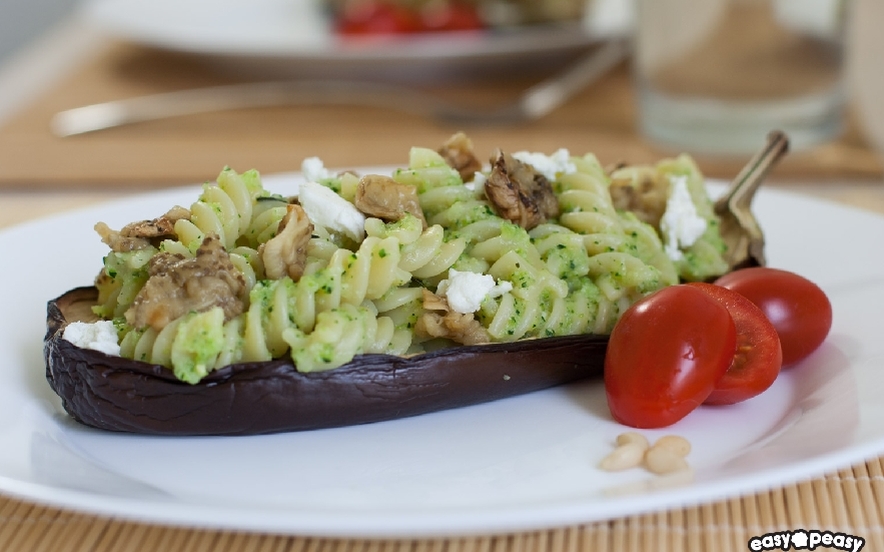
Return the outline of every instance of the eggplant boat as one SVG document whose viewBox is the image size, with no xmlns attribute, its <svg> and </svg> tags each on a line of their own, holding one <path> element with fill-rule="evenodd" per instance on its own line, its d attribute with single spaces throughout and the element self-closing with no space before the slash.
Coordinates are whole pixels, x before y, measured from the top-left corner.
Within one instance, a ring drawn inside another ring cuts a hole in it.
<svg viewBox="0 0 884 552">
<path fill-rule="evenodd" d="M 459 132 L 437 149 L 412 147 L 407 166 L 385 174 L 332 173 L 316 157 L 303 161 L 303 182 L 290 194 L 270 193 L 255 170 L 240 174 L 226 167 L 189 207 L 175 206 L 157 218 L 134 222 L 116 230 L 99 221 L 95 230 L 109 249 L 93 286 L 76 288 L 49 302 L 44 350 L 47 379 L 68 413 L 83 424 L 107 430 L 164 435 L 237 435 L 306 430 L 381 421 L 495 400 L 601 375 L 608 335 L 622 312 L 638 299 L 662 287 L 684 281 L 710 279 L 729 271 L 719 221 L 696 164 L 687 154 L 646 166 L 620 166 L 605 170 L 593 155 L 493 151 L 489 163 L 479 162 L 469 138 Z"/>
</svg>

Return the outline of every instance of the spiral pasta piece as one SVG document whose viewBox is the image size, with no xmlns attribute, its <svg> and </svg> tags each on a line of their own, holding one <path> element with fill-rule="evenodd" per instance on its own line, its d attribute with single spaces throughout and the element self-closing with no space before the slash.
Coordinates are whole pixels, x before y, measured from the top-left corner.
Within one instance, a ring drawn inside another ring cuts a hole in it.
<svg viewBox="0 0 884 552">
<path fill-rule="evenodd" d="M 175 221 L 175 231 L 180 241 L 194 252 L 206 235 L 213 234 L 220 238 L 225 248 L 229 249 L 235 247 L 237 241 L 248 229 L 252 222 L 253 211 L 256 197 L 263 192 L 257 172 L 250 171 L 241 175 L 226 167 L 219 175 L 215 183 L 205 184 L 199 199 L 190 206 L 191 218 Z"/>
<path fill-rule="evenodd" d="M 709 279 L 722 274 L 729 269 L 724 256 L 726 247 L 720 233 L 719 220 L 713 209 L 713 205 L 706 191 L 702 175 L 693 160 L 688 155 L 681 155 L 675 158 L 665 159 L 652 166 L 634 166 L 621 168 L 613 172 L 612 176 L 622 186 L 624 182 L 638 190 L 645 187 L 646 191 L 639 191 L 634 195 L 641 196 L 647 192 L 650 196 L 645 205 L 637 208 L 644 210 L 645 217 L 653 222 L 659 239 L 666 241 L 663 248 L 673 267 L 676 279 L 691 281 Z M 672 221 L 657 220 L 670 209 L 670 201 L 679 213 L 694 211 L 689 217 L 692 226 L 705 225 L 701 235 L 689 238 L 687 244 L 672 234 Z M 648 253 L 659 255 L 660 245 L 654 244 L 656 251 Z M 670 230 L 663 229 L 664 224 L 670 224 Z M 660 263 L 653 262 L 664 272 Z M 691 205 L 684 205 L 686 199 Z M 631 212 L 623 216 L 632 216 Z"/>
<path fill-rule="evenodd" d="M 199 313 L 189 313 L 173 321 L 161 330 L 151 329 L 129 331 L 121 342 L 121 356 L 145 362 L 171 367 L 176 378 L 189 383 L 197 383 L 211 371 L 242 361 L 242 337 L 241 332 L 243 317 L 236 317 L 225 323 L 223 311 L 218 307 Z"/>
<path fill-rule="evenodd" d="M 242 236 L 242 242 L 251 247 L 256 248 L 261 244 L 265 243 L 275 236 L 278 232 L 279 225 L 287 211 L 286 202 L 271 201 L 259 201 L 257 206 L 261 207 L 255 211 L 254 216 L 245 230 Z"/>
<path fill-rule="evenodd" d="M 372 353 L 403 354 L 410 345 L 410 330 L 399 329 L 391 317 L 379 316 L 377 308 L 370 302 L 358 305 L 342 302 L 333 307 L 313 310 L 309 321 L 303 316 L 296 315 L 300 289 L 298 284 L 286 279 L 273 282 L 265 296 L 265 301 L 259 303 L 253 300 L 250 310 L 244 315 L 242 357 L 243 361 L 262 361 L 283 356 L 289 351 L 298 369 L 305 372 L 334 368 L 352 359 L 357 354 Z"/>
<path fill-rule="evenodd" d="M 712 201 L 706 192 L 702 174 L 693 159 L 686 155 L 681 155 L 673 159 L 665 159 L 659 162 L 656 167 L 657 171 L 668 176 L 682 176 L 686 178 L 687 187 L 698 215 L 707 221 L 706 229 L 700 237 L 684 251 L 684 257 L 675 262 L 680 277 L 686 280 L 699 281 L 723 274 L 729 268 L 724 256 L 726 246 L 721 236 L 719 218 L 714 214 Z"/>
<path fill-rule="evenodd" d="M 562 225 L 582 235 L 585 246 L 591 260 L 598 256 L 603 256 L 594 262 L 596 275 L 600 274 L 601 267 L 614 267 L 627 266 L 641 269 L 635 277 L 625 278 L 607 278 L 604 283 L 609 299 L 614 299 L 611 294 L 617 289 L 619 297 L 632 297 L 678 282 L 678 276 L 672 261 L 663 254 L 660 239 L 652 228 L 629 214 L 618 213 L 614 208 L 608 187 L 609 183 L 596 159 L 592 155 L 575 159 L 577 172 L 562 176 L 560 183 L 562 190 L 559 197 L 562 211 L 559 221 Z M 610 262 L 611 254 L 626 255 L 620 262 Z"/>
<path fill-rule="evenodd" d="M 99 293 L 97 304 L 93 311 L 99 316 L 109 319 L 117 319 L 123 316 L 125 312 L 130 306 L 148 278 L 148 264 L 150 260 L 158 251 L 155 247 L 145 247 L 147 248 L 123 252 L 112 252 L 105 256 L 103 268 L 95 283 Z"/>
<path fill-rule="evenodd" d="M 557 277 L 569 280 L 588 274 L 589 270 L 589 255 L 584 244 L 583 238 L 578 234 L 567 228 L 558 224 L 546 223 L 536 227 L 530 232 L 530 236 L 539 255 L 549 271 Z"/>
<path fill-rule="evenodd" d="M 458 172 L 447 164 L 440 154 L 428 148 L 414 147 L 410 149 L 408 168 L 398 169 L 393 172 L 392 178 L 399 183 L 415 186 L 419 195 L 431 189 L 442 187 L 457 186 L 462 186 L 463 182 Z"/>
<path fill-rule="evenodd" d="M 407 215 L 401 220 L 385 224 L 378 219 L 367 219 L 366 224 L 366 231 L 369 237 L 386 237 L 396 239 L 400 244 L 400 251 L 398 268 L 415 278 L 423 281 L 437 283 L 458 260 L 463 254 L 466 248 L 466 242 L 462 239 L 446 239 L 445 229 L 437 223 L 424 229 L 420 221 L 415 216 Z"/>
</svg>

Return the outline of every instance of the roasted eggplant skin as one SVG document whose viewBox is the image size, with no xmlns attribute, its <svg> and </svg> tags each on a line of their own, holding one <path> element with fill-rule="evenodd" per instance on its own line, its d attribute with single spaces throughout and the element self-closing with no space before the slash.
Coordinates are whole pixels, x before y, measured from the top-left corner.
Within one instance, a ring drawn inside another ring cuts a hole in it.
<svg viewBox="0 0 884 552">
<path fill-rule="evenodd" d="M 82 424 L 106 430 L 158 435 L 246 435 L 309 430 L 377 422 L 476 404 L 535 391 L 602 374 L 607 337 L 588 335 L 546 338 L 512 343 L 454 347 L 406 358 L 387 355 L 361 355 L 342 367 L 323 372 L 299 373 L 290 360 L 235 364 L 219 369 L 194 386 L 176 379 L 170 369 L 78 347 L 62 338 L 71 304 L 94 304 L 98 293 L 94 287 L 73 289 L 48 303 L 44 353 L 48 384 L 61 397 L 65 411 Z"/>
</svg>

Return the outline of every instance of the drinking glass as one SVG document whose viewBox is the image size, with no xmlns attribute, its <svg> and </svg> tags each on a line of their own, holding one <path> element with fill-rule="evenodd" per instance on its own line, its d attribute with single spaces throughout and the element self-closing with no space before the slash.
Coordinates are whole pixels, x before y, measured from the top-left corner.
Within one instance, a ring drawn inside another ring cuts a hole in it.
<svg viewBox="0 0 884 552">
<path fill-rule="evenodd" d="M 845 22 L 848 0 L 637 0 L 634 71 L 638 97 L 639 124 L 643 134 L 653 141 L 678 149 L 699 153 L 742 156 L 755 150 L 770 130 L 777 129 L 787 132 L 793 149 L 803 149 L 835 138 L 843 128 L 846 93 L 844 63 Z"/>
</svg>

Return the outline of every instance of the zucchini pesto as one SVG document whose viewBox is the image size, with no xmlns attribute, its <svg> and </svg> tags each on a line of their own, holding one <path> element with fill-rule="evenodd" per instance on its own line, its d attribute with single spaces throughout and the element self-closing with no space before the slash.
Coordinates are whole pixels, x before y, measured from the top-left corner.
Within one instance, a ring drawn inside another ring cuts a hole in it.
<svg viewBox="0 0 884 552">
<path fill-rule="evenodd" d="M 724 246 L 702 175 L 691 158 L 684 155 L 649 166 L 620 166 L 606 171 L 592 154 L 573 156 L 563 149 L 551 155 L 494 150 L 488 163 L 479 162 L 469 138 L 459 132 L 437 149 L 412 147 L 407 166 L 385 174 L 332 173 L 316 157 L 303 161 L 304 182 L 292 188 L 291 197 L 270 193 L 254 170 L 240 174 L 226 167 L 187 209 L 177 205 L 156 219 L 134 222 L 117 231 L 100 222 L 95 228 L 110 250 L 95 281 L 100 296 L 93 312 L 102 320 L 95 324 L 71 323 L 64 337 L 78 345 L 170 368 L 178 379 L 194 384 L 214 369 L 232 364 L 290 357 L 302 373 L 341 367 L 359 354 L 382 353 L 405 356 L 445 347 L 578 334 L 609 334 L 621 313 L 646 294 L 681 281 L 705 280 L 725 273 Z"/>
</svg>

